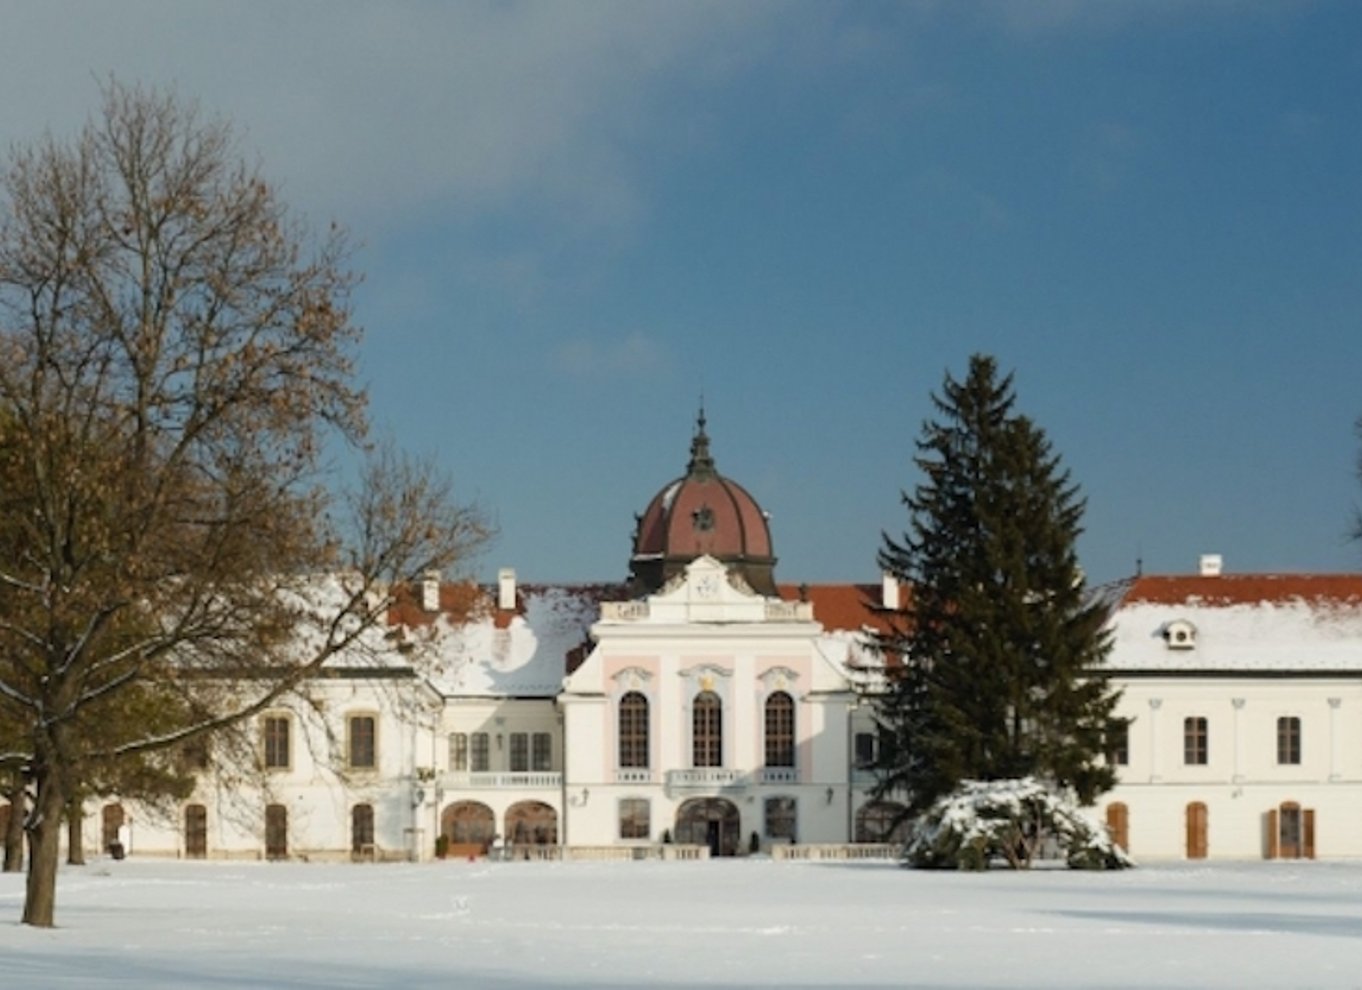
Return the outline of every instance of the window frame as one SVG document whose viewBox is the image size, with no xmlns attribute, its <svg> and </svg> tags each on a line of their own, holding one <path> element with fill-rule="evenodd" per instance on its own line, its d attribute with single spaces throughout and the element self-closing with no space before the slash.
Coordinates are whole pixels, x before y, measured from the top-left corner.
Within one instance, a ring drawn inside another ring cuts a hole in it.
<svg viewBox="0 0 1362 990">
<path fill-rule="evenodd" d="M 1283 766 L 1299 766 L 1302 761 L 1302 724 L 1299 716 L 1278 716 L 1277 721 L 1277 764 Z"/>
<path fill-rule="evenodd" d="M 628 841 L 649 840 L 651 836 L 651 802 L 649 798 L 633 797 L 624 797 L 619 799 L 617 809 L 617 827 L 620 840 Z"/>
<path fill-rule="evenodd" d="M 347 732 L 346 759 L 350 769 L 361 771 L 376 771 L 378 767 L 377 736 L 378 728 L 378 719 L 375 713 L 366 711 L 348 714 L 346 722 Z M 356 724 L 368 722 L 367 730 L 356 731 Z M 358 753 L 361 759 L 357 759 L 357 749 L 367 749 L 367 753 L 363 752 Z M 367 755 L 367 763 L 362 760 Z"/>
<path fill-rule="evenodd" d="M 692 764 L 694 768 L 723 768 L 723 701 L 717 693 L 710 689 L 696 693 L 691 706 Z"/>
<path fill-rule="evenodd" d="M 293 769 L 292 756 L 292 716 L 286 713 L 270 713 L 261 717 L 261 751 L 262 765 L 265 770 L 281 772 Z"/>
<path fill-rule="evenodd" d="M 617 753 L 618 767 L 625 769 L 648 769 L 650 765 L 650 728 L 651 704 L 647 696 L 641 692 L 633 690 L 622 695 L 617 705 Z"/>
<path fill-rule="evenodd" d="M 553 770 L 553 751 L 552 734 L 548 732 L 533 732 L 531 738 L 531 771 L 536 772 L 548 772 Z"/>
<path fill-rule="evenodd" d="M 1183 763 L 1187 766 L 1209 766 L 1209 719 L 1205 716 L 1187 716 L 1184 718 L 1183 741 L 1184 750 Z"/>
<path fill-rule="evenodd" d="M 764 754 L 766 767 L 785 768 L 794 768 L 796 764 L 796 701 L 788 691 L 776 691 L 768 695 L 764 704 Z"/>
<path fill-rule="evenodd" d="M 521 731 L 510 733 L 510 737 L 508 753 L 508 768 L 510 772 L 523 773 L 529 772 L 530 766 L 530 756 L 529 733 Z"/>
<path fill-rule="evenodd" d="M 798 817 L 798 798 L 788 795 L 776 795 L 765 798 L 763 805 L 763 830 L 766 838 L 772 840 L 785 840 L 791 843 L 796 842 Z"/>
<path fill-rule="evenodd" d="M 449 771 L 454 772 L 467 772 L 469 768 L 470 758 L 469 733 L 464 732 L 451 732 L 449 736 Z"/>
<path fill-rule="evenodd" d="M 469 772 L 490 772 L 491 767 L 490 744 L 490 735 L 486 732 L 476 732 L 470 733 L 469 764 Z"/>
</svg>

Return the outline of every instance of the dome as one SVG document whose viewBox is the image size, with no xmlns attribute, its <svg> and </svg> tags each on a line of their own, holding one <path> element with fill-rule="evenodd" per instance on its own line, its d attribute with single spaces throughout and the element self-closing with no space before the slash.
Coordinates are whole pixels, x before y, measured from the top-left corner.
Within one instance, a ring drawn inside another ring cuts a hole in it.
<svg viewBox="0 0 1362 990">
<path fill-rule="evenodd" d="M 696 558 L 707 554 L 726 564 L 760 594 L 776 596 L 773 570 L 775 562 L 767 517 L 753 497 L 739 484 L 718 474 L 710 451 L 703 409 L 698 417 L 686 474 L 663 487 L 637 519 L 630 569 L 636 594 L 654 592 Z"/>
</svg>

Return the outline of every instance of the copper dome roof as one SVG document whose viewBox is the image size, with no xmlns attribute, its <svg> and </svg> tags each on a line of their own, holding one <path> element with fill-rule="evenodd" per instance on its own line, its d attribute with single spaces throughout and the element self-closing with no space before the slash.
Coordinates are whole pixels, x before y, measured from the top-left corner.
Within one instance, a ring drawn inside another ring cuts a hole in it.
<svg viewBox="0 0 1362 990">
<path fill-rule="evenodd" d="M 766 515 L 745 488 L 717 472 L 709 447 L 705 415 L 701 409 L 691 444 L 691 455 L 686 474 L 661 488 L 637 521 L 630 568 L 636 593 L 654 592 L 689 563 L 704 554 L 714 557 L 742 576 L 757 593 L 776 596 L 773 572 L 775 559 Z"/>
</svg>

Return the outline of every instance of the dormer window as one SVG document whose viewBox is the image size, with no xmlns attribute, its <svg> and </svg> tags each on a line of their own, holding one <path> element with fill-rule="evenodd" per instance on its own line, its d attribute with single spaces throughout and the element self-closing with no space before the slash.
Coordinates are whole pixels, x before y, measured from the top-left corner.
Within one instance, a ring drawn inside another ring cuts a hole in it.
<svg viewBox="0 0 1362 990">
<path fill-rule="evenodd" d="M 1195 626 L 1188 621 L 1179 619 L 1167 623 L 1163 630 L 1163 637 L 1169 649 L 1178 650 L 1191 650 L 1196 646 L 1197 632 Z"/>
</svg>

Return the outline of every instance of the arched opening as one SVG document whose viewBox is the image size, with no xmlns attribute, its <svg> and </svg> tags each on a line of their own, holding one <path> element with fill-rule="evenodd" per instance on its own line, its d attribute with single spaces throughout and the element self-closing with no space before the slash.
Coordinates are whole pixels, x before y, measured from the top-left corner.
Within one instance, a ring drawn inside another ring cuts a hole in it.
<svg viewBox="0 0 1362 990">
<path fill-rule="evenodd" d="M 648 768 L 650 764 L 649 755 L 649 702 L 641 692 L 629 691 L 620 699 L 618 711 L 618 755 L 620 768 Z"/>
<path fill-rule="evenodd" d="M 703 691 L 695 697 L 692 708 L 693 767 L 723 767 L 722 726 L 722 701 L 713 691 Z"/>
<path fill-rule="evenodd" d="M 102 822 L 101 848 L 106 852 L 111 852 L 118 843 L 121 850 L 120 831 L 125 823 L 125 813 L 121 804 L 114 803 L 105 805 L 102 810 L 101 818 Z"/>
<path fill-rule="evenodd" d="M 675 841 L 680 844 L 704 845 L 709 847 L 711 856 L 734 856 L 739 848 L 741 835 L 740 818 L 737 807 L 728 800 L 721 798 L 697 798 L 686 801 L 677 811 L 674 832 Z"/>
<path fill-rule="evenodd" d="M 1191 802 L 1186 807 L 1186 855 L 1188 859 L 1205 859 L 1208 854 L 1208 807 L 1202 802 Z"/>
<path fill-rule="evenodd" d="M 365 803 L 353 805 L 351 815 L 351 850 L 353 856 L 365 856 L 373 854 L 375 839 L 375 821 L 373 805 Z"/>
<path fill-rule="evenodd" d="M 207 857 L 207 808 L 201 804 L 190 804 L 184 808 L 184 846 L 186 858 L 202 859 Z"/>
<path fill-rule="evenodd" d="M 487 806 L 477 801 L 460 801 L 449 805 L 443 811 L 441 817 L 441 834 L 446 836 L 451 846 L 469 847 L 476 846 L 479 853 L 485 853 L 490 846 L 496 833 L 494 812 Z"/>
<path fill-rule="evenodd" d="M 1315 809 L 1305 809 L 1295 802 L 1289 801 L 1268 812 L 1268 857 L 1290 859 L 1315 858 Z"/>
<path fill-rule="evenodd" d="M 793 698 L 787 692 L 779 691 L 769 695 L 765 705 L 765 766 L 790 768 L 795 766 L 795 727 L 794 723 L 795 707 Z"/>
<path fill-rule="evenodd" d="M 505 838 L 512 846 L 528 845 L 555 845 L 558 840 L 558 818 L 556 810 L 549 805 L 539 801 L 524 801 L 511 806 L 505 817 Z"/>
<path fill-rule="evenodd" d="M 285 859 L 288 855 L 288 816 L 287 807 L 281 804 L 269 804 L 265 810 L 265 854 L 267 859 Z"/>
<path fill-rule="evenodd" d="M 856 812 L 855 827 L 855 841 L 867 843 L 902 843 L 906 841 L 908 822 L 905 806 L 895 802 L 879 801 L 865 804 Z"/>
<path fill-rule="evenodd" d="M 1106 824 L 1111 840 L 1124 851 L 1129 852 L 1129 815 L 1128 808 L 1123 802 L 1114 802 L 1106 806 Z"/>
</svg>

